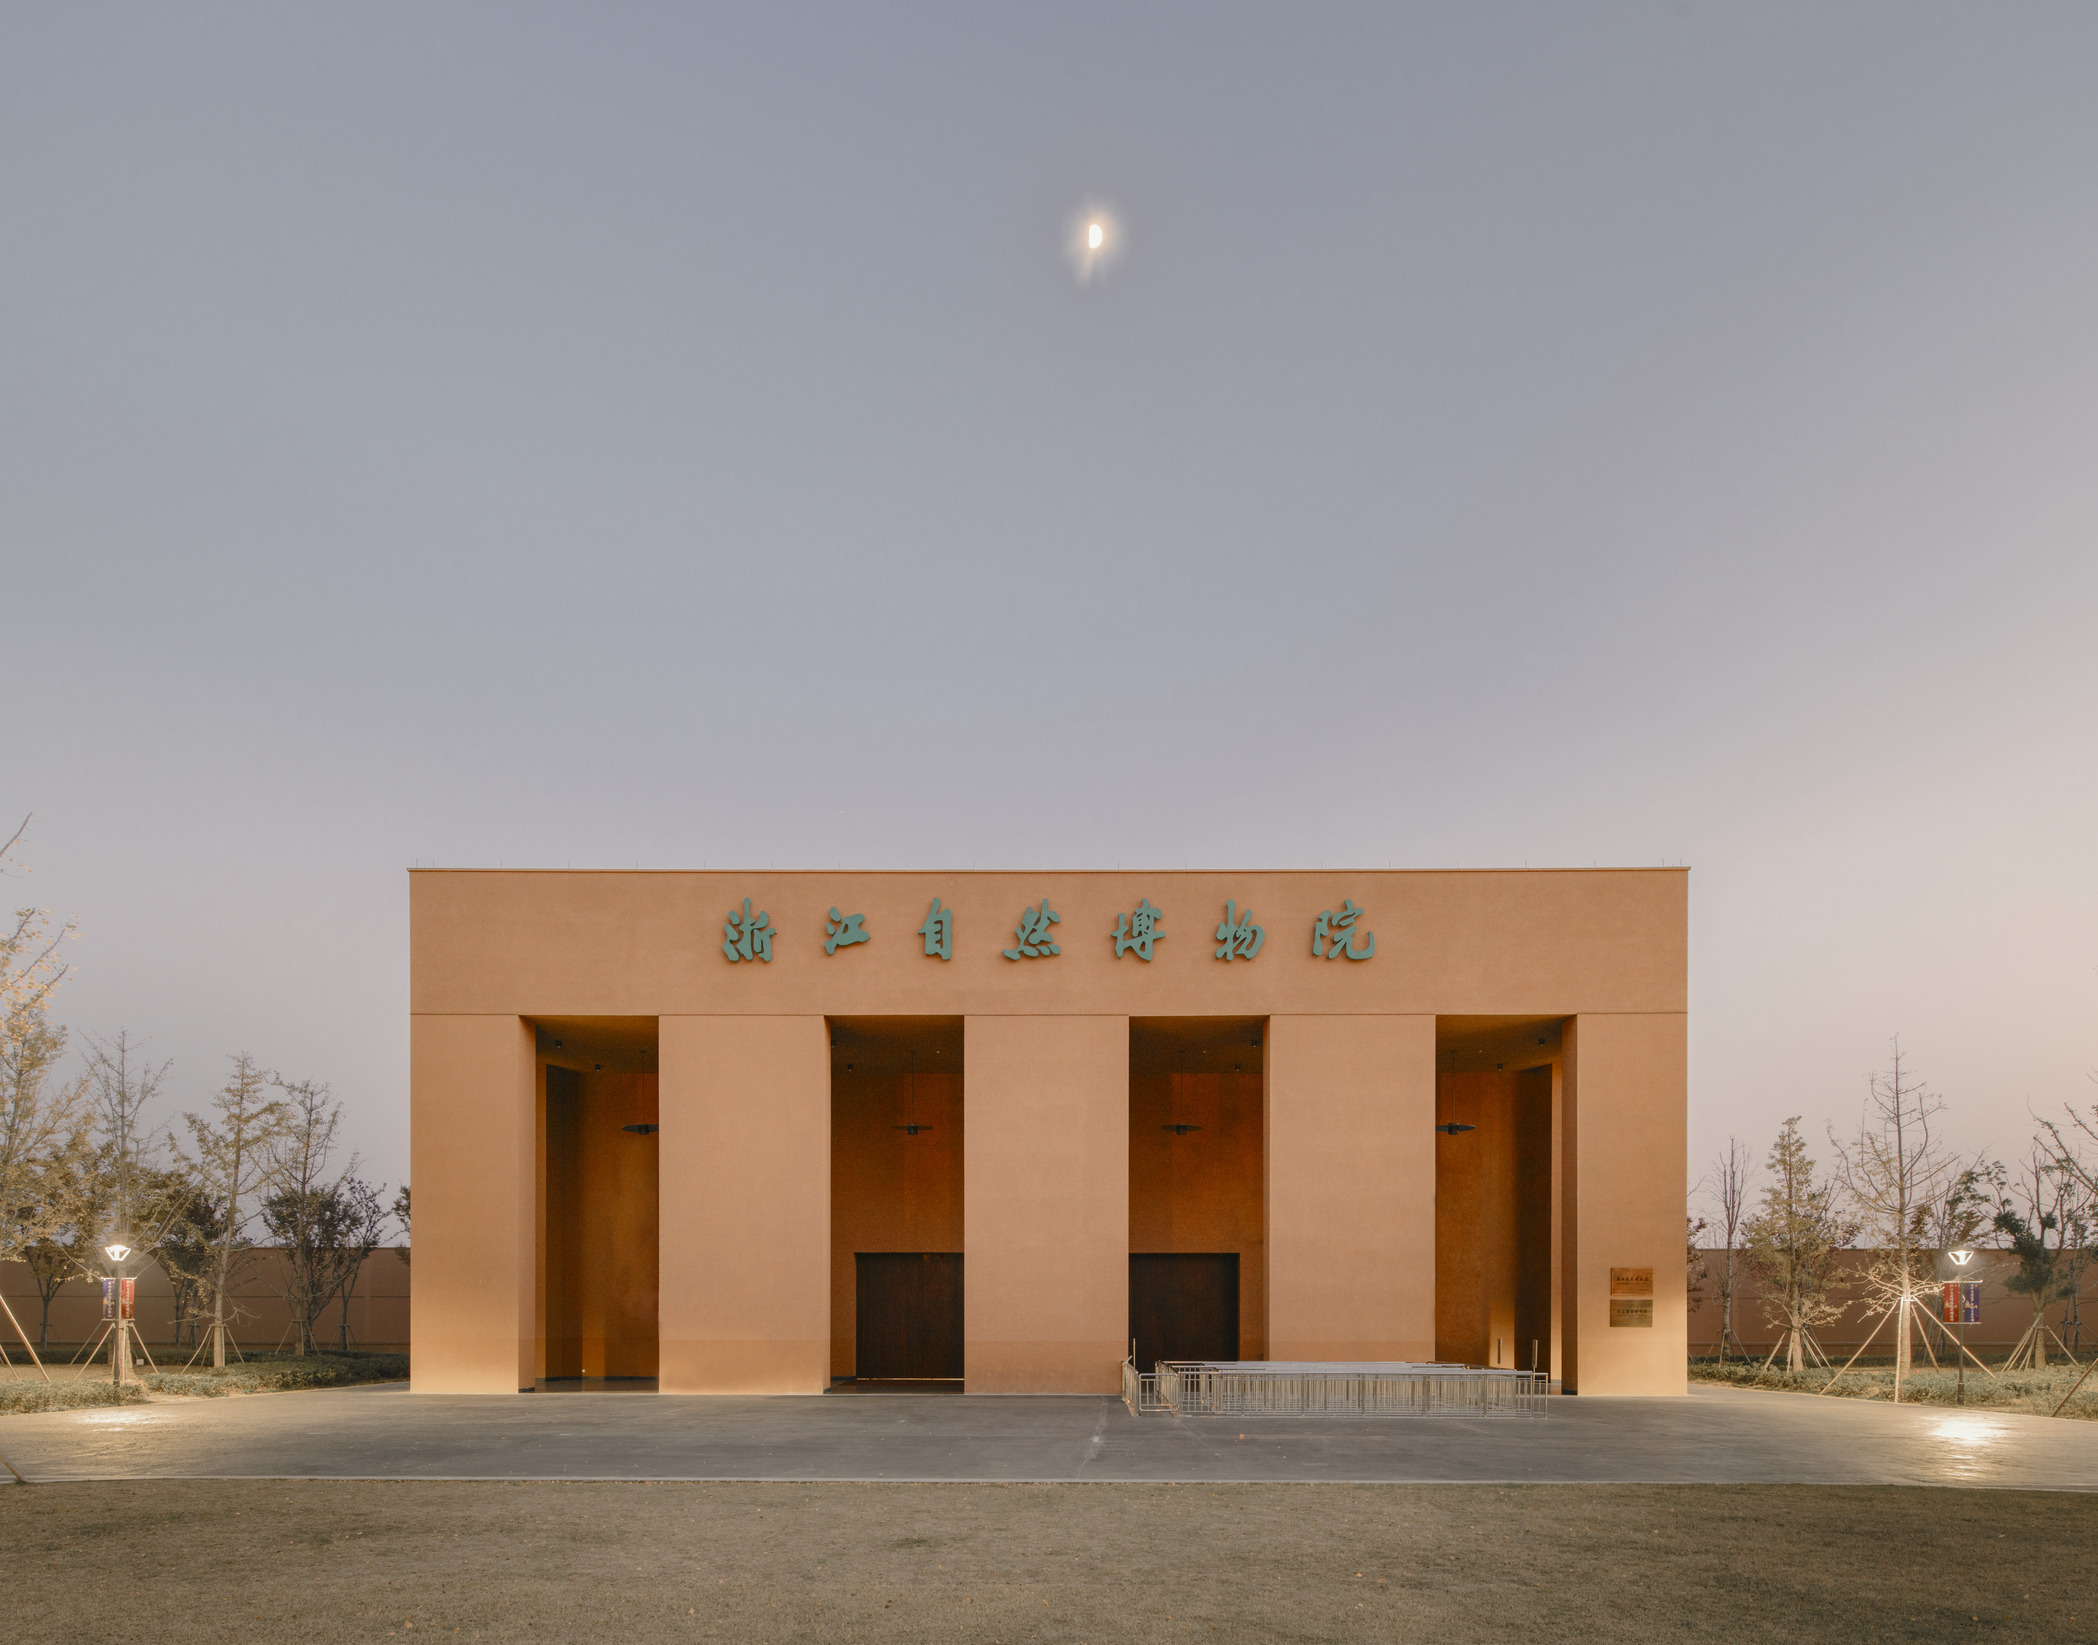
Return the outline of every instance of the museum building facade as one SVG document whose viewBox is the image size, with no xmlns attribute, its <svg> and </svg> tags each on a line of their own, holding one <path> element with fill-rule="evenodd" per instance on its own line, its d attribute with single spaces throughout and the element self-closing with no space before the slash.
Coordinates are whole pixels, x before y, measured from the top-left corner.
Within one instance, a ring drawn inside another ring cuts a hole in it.
<svg viewBox="0 0 2098 1645">
<path fill-rule="evenodd" d="M 663 1393 L 816 1393 L 840 1386 L 925 1386 L 977 1393 L 1114 1393 L 1125 1358 L 1432 1361 L 1547 1369 L 1569 1392 L 1667 1394 L 1685 1390 L 1686 870 L 1392 872 L 609 872 L 420 870 L 410 873 L 413 1257 L 411 1376 L 417 1390 L 495 1393 L 650 1378 Z"/>
</svg>

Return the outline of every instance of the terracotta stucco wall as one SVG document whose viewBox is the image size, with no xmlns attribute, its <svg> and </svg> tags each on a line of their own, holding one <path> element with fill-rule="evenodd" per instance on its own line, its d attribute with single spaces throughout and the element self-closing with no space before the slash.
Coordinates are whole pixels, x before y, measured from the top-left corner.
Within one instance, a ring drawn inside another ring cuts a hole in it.
<svg viewBox="0 0 2098 1645">
<path fill-rule="evenodd" d="M 830 1099 L 827 1034 L 822 1016 L 665 1016 L 659 1022 L 660 1200 L 660 1387 L 667 1393 L 817 1393 L 829 1385 Z"/>
<path fill-rule="evenodd" d="M 1566 1277 L 1571 1296 L 1568 1324 L 1574 1343 L 1565 1375 L 1569 1387 L 1587 1394 L 1680 1394 L 1686 1391 L 1687 1298 L 1683 1240 L 1687 1150 L 1684 1104 L 1687 1055 L 1685 1017 L 1671 1014 L 1583 1015 L 1567 1028 L 1565 1057 L 1567 1104 L 1577 1115 L 1571 1154 L 1577 1186 L 1578 1249 Z M 1649 1328 L 1611 1327 L 1611 1269 L 1653 1270 L 1653 1325 Z"/>
<path fill-rule="evenodd" d="M 1119 1387 L 1119 1365 L 1126 1353 L 1128 1244 L 1128 1021 L 1120 1017 L 970 1017 L 965 1020 L 968 1120 L 963 1156 L 968 1199 L 965 1269 L 965 1379 L 969 1392 L 1112 1393 Z"/>
<path fill-rule="evenodd" d="M 419 1016 L 411 1021 L 411 1078 L 416 1097 L 411 1116 L 411 1181 L 416 1189 L 414 1247 L 420 1270 L 411 1303 L 412 1383 L 419 1392 L 504 1393 L 532 1386 L 537 1376 L 538 1108 L 533 1032 L 518 1016 Z"/>
<path fill-rule="evenodd" d="M 1467 1013 L 1520 1015 L 1684 1010 L 1686 875 L 1680 871 L 997 873 L 590 873 L 421 870 L 411 874 L 411 1011 L 437 1015 L 1014 1015 L 1225 1016 Z M 1316 916 L 1350 897 L 1361 905 L 1379 946 L 1367 964 L 1313 958 L 1309 941 Z M 728 963 L 722 952 L 723 919 L 748 896 L 779 933 L 772 964 Z M 1050 930 L 1064 951 L 1056 959 L 1005 961 L 1020 910 L 1047 895 L 1062 921 Z M 1114 954 L 1110 932 L 1142 895 L 1165 911 L 1164 934 L 1150 963 Z M 1228 898 L 1253 911 L 1268 935 L 1255 961 L 1217 962 L 1213 932 Z M 935 895 L 957 913 L 952 961 L 925 958 L 917 931 Z M 824 953 L 829 907 L 864 913 L 872 942 Z"/>
<path fill-rule="evenodd" d="M 409 1311 L 412 1269 L 395 1248 L 377 1248 L 360 1269 L 349 1307 L 349 1345 L 352 1350 L 402 1352 L 409 1346 Z M 284 1253 L 263 1247 L 243 1254 L 230 1288 L 231 1334 L 244 1353 L 288 1351 L 292 1343 L 290 1313 L 285 1301 L 288 1282 Z M 176 1338 L 172 1288 L 160 1266 L 148 1260 L 137 1274 L 136 1317 L 140 1332 L 163 1369 L 186 1362 L 197 1341 L 197 1321 L 186 1319 L 179 1343 Z M 49 1342 L 69 1356 L 78 1344 L 98 1338 L 103 1329 L 99 1283 L 77 1278 L 62 1282 L 51 1299 Z M 28 1265 L 18 1261 L 0 1262 L 0 1291 L 33 1343 L 40 1337 L 43 1303 Z M 337 1349 L 342 1339 L 342 1303 L 331 1300 L 313 1327 L 320 1351 Z M 13 1330 L 0 1315 L 0 1335 L 5 1335 L 8 1352 L 21 1360 Z"/>
<path fill-rule="evenodd" d="M 558 1076 L 544 1085 L 549 1144 L 544 1152 L 545 1282 L 541 1312 L 545 1344 L 544 1375 L 654 1378 L 658 1373 L 658 1139 L 624 1130 L 627 1125 L 658 1123 L 658 1084 L 655 1072 L 616 1066 L 599 1068 L 575 1063 L 564 1068 L 576 1094 L 565 1102 L 557 1099 Z"/>
<path fill-rule="evenodd" d="M 1129 1252 L 1233 1252 L 1239 1255 L 1239 1353 L 1246 1359 L 1266 1358 L 1266 1271 L 1263 1202 L 1261 1049 L 1244 1046 L 1239 1067 L 1187 1072 L 1131 1072 L 1129 1111 Z M 1181 1135 L 1164 1128 L 1174 1123 L 1201 1127 Z"/>
<path fill-rule="evenodd" d="M 1438 1078 L 1437 1125 L 1470 1125 L 1472 1131 L 1437 1135 L 1436 1282 L 1437 1358 L 1479 1364 L 1528 1367 L 1549 1364 L 1551 1312 L 1552 1065 L 1531 1068 L 1445 1073 Z"/>
<path fill-rule="evenodd" d="M 962 1070 L 900 1063 L 894 1053 L 848 1056 L 833 1054 L 830 1296 L 831 1374 L 839 1378 L 855 1375 L 856 1252 L 964 1252 L 963 1145 L 965 1121 Z M 914 1124 L 922 1128 L 914 1135 L 902 1128 Z"/>
<path fill-rule="evenodd" d="M 1267 1050 L 1267 1169 L 1269 1353 L 1275 1359 L 1432 1359 L 1435 1345 L 1435 1020 L 1433 1016 L 1279 1016 L 1270 1017 Z"/>
<path fill-rule="evenodd" d="M 539 1098 L 529 1024 L 562 1017 L 661 1021 L 660 1362 L 664 1389 L 815 1391 L 833 1368 L 837 1273 L 833 1236 L 826 1017 L 965 1016 L 973 1028 L 963 1156 L 970 1387 L 1103 1388 L 1124 1344 L 1130 1203 L 1127 1023 L 1132 1016 L 1268 1018 L 1265 1185 L 1268 1351 L 1279 1357 L 1425 1357 L 1434 1353 L 1434 1038 L 1438 1015 L 1596 1021 L 1591 1060 L 1561 1068 L 1557 1233 L 1562 1350 L 1570 1368 L 1596 1312 L 1596 1275 L 1680 1231 L 1687 878 L 1679 871 L 1199 873 L 538 873 L 419 871 L 410 879 L 419 1385 L 495 1392 L 528 1384 L 539 1365 Z M 1584 1391 L 1661 1387 L 1653 1348 L 1588 1341 Z M 1312 920 L 1353 897 L 1378 945 L 1365 964 L 1311 955 Z M 772 963 L 729 963 L 721 923 L 748 896 L 777 932 Z M 1213 932 L 1228 897 L 1266 926 L 1267 942 L 1253 962 L 1217 960 Z M 1115 955 L 1109 933 L 1142 896 L 1165 912 L 1153 961 Z M 1019 911 L 1049 897 L 1060 956 L 1006 961 Z M 952 959 L 927 958 L 917 930 L 935 895 L 957 916 Z M 829 908 L 863 914 L 871 942 L 823 952 Z M 1683 1342 L 1680 1294 L 1651 1337 Z M 977 1043 L 994 1059 L 980 1084 Z"/>
</svg>

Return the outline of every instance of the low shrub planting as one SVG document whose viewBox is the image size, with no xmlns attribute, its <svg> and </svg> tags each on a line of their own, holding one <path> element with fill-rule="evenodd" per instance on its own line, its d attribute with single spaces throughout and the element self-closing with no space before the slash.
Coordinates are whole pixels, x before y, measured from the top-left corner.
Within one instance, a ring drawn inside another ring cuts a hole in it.
<svg viewBox="0 0 2098 1645">
<path fill-rule="evenodd" d="M 2050 1414 L 2082 1376 L 2085 1367 L 2067 1364 L 2040 1370 L 1986 1373 L 1969 1363 L 1963 1379 L 1953 1367 L 1930 1368 L 1926 1363 L 1903 1378 L 1902 1402 L 1951 1407 L 1963 1406 Z M 1814 1367 L 1795 1373 L 1777 1364 L 1764 1371 L 1760 1361 L 1692 1359 L 1688 1371 L 1693 1382 L 1819 1394 L 1833 1384 L 1832 1397 L 1891 1400 L 1893 1396 L 1893 1367 L 1886 1359 L 1863 1361 L 1838 1377 L 1838 1368 Z M 2060 1412 L 2061 1416 L 2098 1420 L 2098 1372 L 2094 1372 Z"/>
<path fill-rule="evenodd" d="M 120 1390 L 105 1378 L 84 1380 L 65 1376 L 49 1382 L 24 1378 L 0 1382 L 0 1414 L 25 1414 L 37 1412 L 144 1403 L 148 1396 L 134 1383 Z"/>
<path fill-rule="evenodd" d="M 254 1357 L 230 1363 L 222 1371 L 207 1367 L 185 1368 L 170 1367 L 144 1376 L 145 1385 L 155 1393 L 201 1397 L 337 1387 L 406 1379 L 409 1359 L 405 1354 L 363 1353 L 322 1355 Z"/>
</svg>

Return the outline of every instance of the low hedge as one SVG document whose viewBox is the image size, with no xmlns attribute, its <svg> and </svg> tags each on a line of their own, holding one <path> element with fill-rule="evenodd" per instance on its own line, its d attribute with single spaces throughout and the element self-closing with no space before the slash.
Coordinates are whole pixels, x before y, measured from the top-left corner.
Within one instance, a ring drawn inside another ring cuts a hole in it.
<svg viewBox="0 0 2098 1645">
<path fill-rule="evenodd" d="M 1926 1364 L 1903 1377 L 1902 1402 L 1950 1407 L 1963 1406 L 2050 1414 L 2083 1374 L 2082 1365 L 2049 1366 L 2046 1370 L 1987 1373 L 1969 1364 L 1962 1379 L 1952 1366 L 1932 1368 Z M 1794 1373 L 1777 1364 L 1764 1371 L 1759 1362 L 1692 1360 L 1688 1369 L 1693 1382 L 1820 1394 L 1834 1381 L 1832 1397 L 1892 1400 L 1894 1371 L 1887 1361 L 1859 1363 L 1838 1379 L 1836 1370 L 1819 1366 Z M 2063 1416 L 2098 1420 L 2098 1372 L 2094 1372 L 2059 1414 Z"/>
<path fill-rule="evenodd" d="M 147 1394 L 137 1384 L 128 1384 L 120 1390 L 105 1378 L 82 1380 L 67 1377 L 49 1382 L 24 1378 L 0 1381 L 0 1414 L 24 1414 L 47 1411 L 146 1403 Z"/>
<path fill-rule="evenodd" d="M 143 1376 L 144 1384 L 155 1393 L 201 1397 L 338 1387 L 406 1379 L 409 1359 L 405 1354 L 363 1353 L 346 1355 L 321 1353 L 311 1355 L 254 1357 L 230 1363 L 223 1369 L 173 1367 Z"/>
</svg>

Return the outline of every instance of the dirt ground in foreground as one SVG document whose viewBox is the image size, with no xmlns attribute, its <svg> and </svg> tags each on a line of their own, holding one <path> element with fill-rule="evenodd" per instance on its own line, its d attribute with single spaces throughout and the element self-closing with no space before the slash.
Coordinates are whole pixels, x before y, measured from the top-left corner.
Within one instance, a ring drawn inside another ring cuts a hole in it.
<svg viewBox="0 0 2098 1645">
<path fill-rule="evenodd" d="M 117 1641 L 471 1639 L 1084 1641 L 1125 1638 L 1251 1641 L 1399 1640 L 1826 1641 L 2094 1638 L 2089 1573 L 2098 1567 L 2098 1496 L 1871 1487 L 1262 1485 L 1258 1486 L 283 1482 L 71 1483 L 0 1489 L 0 1543 L 8 1572 L 0 1638 Z"/>
</svg>

